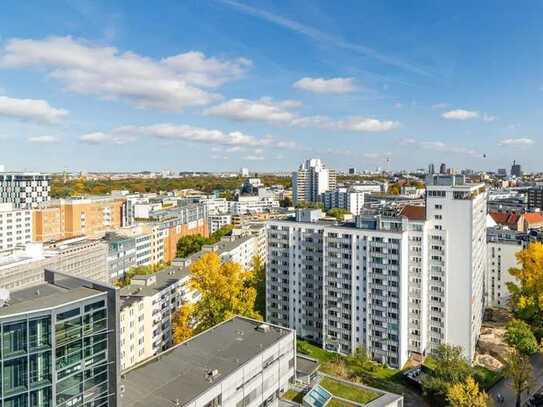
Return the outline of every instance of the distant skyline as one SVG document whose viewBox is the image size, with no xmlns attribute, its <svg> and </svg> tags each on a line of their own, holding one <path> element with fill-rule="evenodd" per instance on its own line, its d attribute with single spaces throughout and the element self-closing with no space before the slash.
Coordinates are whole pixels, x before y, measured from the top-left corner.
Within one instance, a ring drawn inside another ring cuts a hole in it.
<svg viewBox="0 0 543 407">
<path fill-rule="evenodd" d="M 542 2 L 530 2 L 520 5 L 502 0 L 446 3 L 420 1 L 415 3 L 354 1 L 335 2 L 304 0 L 278 2 L 241 0 L 135 1 L 57 1 L 53 2 L 5 0 L 0 15 L 0 164 L 11 170 L 43 170 L 129 171 L 154 170 L 236 171 L 242 166 L 254 171 L 291 171 L 307 158 L 320 157 L 328 166 L 339 169 L 384 167 L 388 156 L 391 169 L 416 169 L 445 162 L 448 167 L 493 170 L 510 167 L 514 159 L 527 171 L 543 171 L 541 158 L 543 110 L 543 49 Z"/>
</svg>

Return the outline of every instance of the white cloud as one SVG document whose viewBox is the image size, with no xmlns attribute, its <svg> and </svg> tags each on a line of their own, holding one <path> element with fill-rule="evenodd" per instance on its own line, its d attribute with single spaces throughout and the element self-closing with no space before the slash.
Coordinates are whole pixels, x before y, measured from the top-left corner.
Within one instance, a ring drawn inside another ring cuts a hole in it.
<svg viewBox="0 0 543 407">
<path fill-rule="evenodd" d="M 490 115 L 486 113 L 484 113 L 482 117 L 483 121 L 486 122 L 492 122 L 496 120 L 496 116 Z"/>
<path fill-rule="evenodd" d="M 212 149 L 216 152 L 221 151 L 220 146 L 227 147 L 228 152 L 240 151 L 243 148 L 253 148 L 252 152 L 263 152 L 259 148 L 264 147 L 293 149 L 297 148 L 297 144 L 291 141 L 284 141 L 278 140 L 270 136 L 259 138 L 237 131 L 229 132 L 224 132 L 220 130 L 202 128 L 186 125 L 179 125 L 165 123 L 147 126 L 123 126 L 115 128 L 108 132 L 97 132 L 85 134 L 79 137 L 80 141 L 90 144 L 122 144 L 134 141 L 140 137 L 148 137 L 165 140 L 194 142 L 212 145 Z"/>
<path fill-rule="evenodd" d="M 34 137 L 30 137 L 26 140 L 29 142 L 39 144 L 55 144 L 60 142 L 60 138 L 53 136 L 36 136 Z"/>
<path fill-rule="evenodd" d="M 249 60 L 242 58 L 231 60 L 222 60 L 206 57 L 203 53 L 192 51 L 158 60 L 139 55 L 132 52 L 121 52 L 113 47 L 104 47 L 67 37 L 50 37 L 42 40 L 18 39 L 8 40 L 0 53 L 0 66 L 5 68 L 38 67 L 47 70 L 52 77 L 64 83 L 69 91 L 82 94 L 92 94 L 104 99 L 127 101 L 139 108 L 154 108 L 169 111 L 179 111 L 188 106 L 199 106 L 208 104 L 219 99 L 219 95 L 201 88 L 213 88 L 240 77 L 252 65 Z"/>
<path fill-rule="evenodd" d="M 297 116 L 285 109 L 295 107 L 297 102 L 291 100 L 275 102 L 268 98 L 264 98 L 254 101 L 239 98 L 233 99 L 212 107 L 206 110 L 205 114 L 241 121 L 263 121 L 275 123 L 287 123 L 293 120 Z"/>
<path fill-rule="evenodd" d="M 263 156 L 253 155 L 249 155 L 244 157 L 243 158 L 243 159 L 251 161 L 259 161 L 264 160 L 264 158 Z"/>
<path fill-rule="evenodd" d="M 456 109 L 458 110 L 453 110 L 442 113 L 442 117 L 446 119 L 461 120 L 467 120 L 477 118 L 479 117 L 479 113 L 475 111 L 471 111 L 460 109 Z"/>
<path fill-rule="evenodd" d="M 321 78 L 304 77 L 293 84 L 293 87 L 299 89 L 315 93 L 347 93 L 356 91 L 357 89 L 353 78 L 339 78 L 341 77 L 327 79 Z"/>
<path fill-rule="evenodd" d="M 449 107 L 450 105 L 448 103 L 442 102 L 441 103 L 437 103 L 432 105 L 432 109 L 437 110 L 445 109 Z"/>
<path fill-rule="evenodd" d="M 401 141 L 401 144 L 414 146 L 414 147 L 423 149 L 428 150 L 446 153 L 452 153 L 465 155 L 475 157 L 482 155 L 477 151 L 469 148 L 450 145 L 446 143 L 439 141 L 421 141 L 413 139 L 405 139 Z"/>
<path fill-rule="evenodd" d="M 535 143 L 536 142 L 532 139 L 528 138 L 508 138 L 510 139 L 505 139 L 498 142 L 498 145 L 503 146 L 510 146 L 527 145 L 531 145 Z"/>
<path fill-rule="evenodd" d="M 233 99 L 212 107 L 206 110 L 204 114 L 240 121 L 260 121 L 280 125 L 305 128 L 317 128 L 338 131 L 361 132 L 379 132 L 391 130 L 400 126 L 400 123 L 396 121 L 382 121 L 374 118 L 360 117 L 351 117 L 339 120 L 334 120 L 326 116 L 302 116 L 290 109 L 300 106 L 299 102 L 290 100 L 280 101 L 274 101 L 269 98 L 262 98 L 255 101 L 244 99 Z"/>
<path fill-rule="evenodd" d="M 54 123 L 59 121 L 67 115 L 68 115 L 68 111 L 61 109 L 56 109 L 49 105 L 47 101 L 35 99 L 17 99 L 4 96 L 0 96 L 0 116 L 2 116 L 26 120 L 49 123 Z"/>
</svg>

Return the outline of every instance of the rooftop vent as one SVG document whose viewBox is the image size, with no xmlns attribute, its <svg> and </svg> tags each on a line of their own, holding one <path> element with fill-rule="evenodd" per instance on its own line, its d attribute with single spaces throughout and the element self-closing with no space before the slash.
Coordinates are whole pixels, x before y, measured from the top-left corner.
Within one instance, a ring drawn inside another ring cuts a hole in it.
<svg viewBox="0 0 543 407">
<path fill-rule="evenodd" d="M 208 370 L 206 374 L 206 379 L 211 383 L 219 374 L 219 373 L 218 369 L 211 369 L 213 370 Z"/>
<path fill-rule="evenodd" d="M 263 323 L 259 325 L 258 325 L 256 329 L 259 332 L 265 333 L 269 333 L 271 329 L 270 325 Z"/>
</svg>

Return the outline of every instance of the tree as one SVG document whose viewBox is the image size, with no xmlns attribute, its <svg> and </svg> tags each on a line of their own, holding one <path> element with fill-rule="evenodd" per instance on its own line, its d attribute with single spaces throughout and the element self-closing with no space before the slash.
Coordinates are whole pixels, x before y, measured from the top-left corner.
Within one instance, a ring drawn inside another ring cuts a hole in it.
<svg viewBox="0 0 543 407">
<path fill-rule="evenodd" d="M 350 213 L 350 212 L 342 208 L 333 208 L 327 211 L 327 213 L 328 216 L 334 217 L 339 220 L 343 219 L 343 216 Z"/>
<path fill-rule="evenodd" d="M 292 199 L 289 197 L 287 196 L 285 197 L 279 201 L 280 207 L 285 207 L 287 208 L 292 206 Z"/>
<path fill-rule="evenodd" d="M 536 338 L 529 325 L 523 321 L 519 320 L 513 320 L 507 324 L 505 335 L 505 340 L 507 344 L 513 347 L 522 354 L 528 356 L 538 351 L 540 347 L 539 346 Z"/>
<path fill-rule="evenodd" d="M 515 349 L 507 358 L 504 373 L 505 376 L 511 380 L 511 385 L 516 394 L 516 406 L 521 407 L 521 396 L 522 392 L 531 388 L 533 381 L 534 373 L 530 358 L 522 354 Z"/>
<path fill-rule="evenodd" d="M 208 239 L 204 236 L 197 234 L 199 235 L 191 235 L 183 236 L 178 240 L 177 245 L 176 256 L 181 258 L 185 258 L 201 250 L 203 246 L 208 243 Z"/>
<path fill-rule="evenodd" d="M 480 390 L 478 384 L 470 375 L 465 382 L 456 383 L 449 386 L 447 394 L 447 398 L 452 407 L 485 407 L 489 406 L 489 399 L 488 394 Z"/>
<path fill-rule="evenodd" d="M 424 378 L 422 382 L 424 393 L 439 404 L 443 404 L 447 396 L 449 386 L 453 384 L 465 382 L 472 372 L 466 359 L 464 358 L 462 348 L 458 346 L 454 346 L 446 344 L 440 344 L 432 354 L 433 367 L 431 374 Z"/>
<path fill-rule="evenodd" d="M 259 314 L 263 316 L 265 315 L 266 299 L 266 284 L 265 265 L 262 260 L 261 256 L 255 255 L 252 260 L 251 274 L 253 279 L 251 285 L 256 291 L 255 309 Z"/>
<path fill-rule="evenodd" d="M 391 184 L 388 188 L 388 189 L 387 193 L 393 195 L 399 195 L 401 192 L 401 188 L 400 184 L 396 183 L 395 184 Z"/>
<path fill-rule="evenodd" d="M 543 244 L 539 242 L 529 243 L 528 247 L 515 255 L 520 266 L 519 268 L 511 268 L 508 272 L 519 281 L 507 283 L 508 288 L 512 295 L 512 306 L 516 317 L 527 322 L 534 328 L 542 327 L 543 317 Z"/>
<path fill-rule="evenodd" d="M 185 303 L 177 310 L 172 321 L 172 333 L 174 345 L 180 343 L 193 336 L 193 321 L 192 319 L 194 310 L 194 306 L 189 303 Z"/>
<path fill-rule="evenodd" d="M 220 257 L 214 252 L 204 253 L 201 258 L 192 264 L 190 268 L 190 288 L 198 292 L 202 298 L 195 304 L 193 316 L 196 322 L 195 331 L 200 332 L 236 315 L 241 315 L 256 319 L 262 319 L 261 315 L 255 310 L 256 289 L 250 285 L 253 278 L 251 271 L 246 271 L 239 264 L 231 262 L 221 263 Z"/>
</svg>

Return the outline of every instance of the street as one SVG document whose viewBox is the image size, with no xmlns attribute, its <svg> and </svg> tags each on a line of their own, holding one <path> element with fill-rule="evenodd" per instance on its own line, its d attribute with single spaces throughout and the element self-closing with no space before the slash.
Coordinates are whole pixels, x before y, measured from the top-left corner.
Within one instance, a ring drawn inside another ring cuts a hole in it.
<svg viewBox="0 0 543 407">
<path fill-rule="evenodd" d="M 509 379 L 503 379 L 490 389 L 489 394 L 496 406 L 515 406 L 516 395 L 511 386 Z M 528 394 L 527 392 L 523 392 L 521 399 L 523 406 L 530 395 L 539 391 L 543 388 L 543 356 L 539 353 L 531 357 L 535 378 L 535 384 Z M 500 394 L 504 397 L 504 401 L 502 404 L 498 403 L 497 395 Z"/>
</svg>

